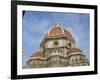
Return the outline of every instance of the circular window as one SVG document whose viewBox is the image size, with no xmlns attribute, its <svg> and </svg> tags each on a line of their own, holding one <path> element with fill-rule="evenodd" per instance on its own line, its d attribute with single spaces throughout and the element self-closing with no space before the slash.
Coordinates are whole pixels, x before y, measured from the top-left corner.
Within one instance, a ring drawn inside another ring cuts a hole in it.
<svg viewBox="0 0 100 80">
<path fill-rule="evenodd" d="M 54 46 L 57 46 L 58 45 L 58 41 L 55 41 L 54 44 Z"/>
</svg>

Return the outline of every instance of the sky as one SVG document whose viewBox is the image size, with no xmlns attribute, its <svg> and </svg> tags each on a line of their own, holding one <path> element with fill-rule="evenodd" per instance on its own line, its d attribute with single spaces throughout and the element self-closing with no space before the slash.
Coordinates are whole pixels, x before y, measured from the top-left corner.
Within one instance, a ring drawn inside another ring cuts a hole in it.
<svg viewBox="0 0 100 80">
<path fill-rule="evenodd" d="M 39 50 L 41 41 L 42 40 L 44 35 L 48 32 L 49 28 L 51 28 L 55 27 L 56 22 L 59 21 L 60 21 L 61 24 L 63 28 L 64 28 L 70 32 L 72 33 L 72 35 L 74 38 L 75 39 L 77 48 L 81 49 L 85 55 L 87 59 L 88 58 L 89 60 L 90 50 L 90 41 L 89 43 L 90 39 L 89 35 L 90 26 L 89 21 L 90 23 L 89 17 L 91 16 L 87 13 L 69 13 L 65 12 L 67 13 L 61 12 L 47 12 L 31 11 L 25 11 L 24 15 L 22 19 L 22 47 L 24 51 L 23 52 L 23 65 L 28 61 L 31 55 Z"/>
</svg>

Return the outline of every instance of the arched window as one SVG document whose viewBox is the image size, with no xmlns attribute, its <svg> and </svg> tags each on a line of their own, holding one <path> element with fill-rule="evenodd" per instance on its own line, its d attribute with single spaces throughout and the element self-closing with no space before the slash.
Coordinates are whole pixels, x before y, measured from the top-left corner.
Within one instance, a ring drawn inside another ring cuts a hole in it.
<svg viewBox="0 0 100 80">
<path fill-rule="evenodd" d="M 83 63 L 83 59 L 84 58 L 80 57 L 80 62 Z"/>
<path fill-rule="evenodd" d="M 73 57 L 71 60 L 71 63 L 74 63 Z"/>
<path fill-rule="evenodd" d="M 50 54 L 53 52 L 49 51 Z"/>
<path fill-rule="evenodd" d="M 76 65 L 78 62 L 78 58 L 75 59 Z"/>
<path fill-rule="evenodd" d="M 55 49 L 53 52 L 56 53 Z"/>
<path fill-rule="evenodd" d="M 62 53 L 62 51 L 60 50 L 58 50 L 58 53 Z"/>
<path fill-rule="evenodd" d="M 50 50 L 48 55 L 50 56 L 52 54 L 52 50 L 51 52 Z"/>
</svg>

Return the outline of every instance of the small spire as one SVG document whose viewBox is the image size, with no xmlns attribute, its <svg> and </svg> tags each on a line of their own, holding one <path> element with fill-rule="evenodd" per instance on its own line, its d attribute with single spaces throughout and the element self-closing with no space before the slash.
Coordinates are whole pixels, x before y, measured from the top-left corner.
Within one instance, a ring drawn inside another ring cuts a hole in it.
<svg viewBox="0 0 100 80">
<path fill-rule="evenodd" d="M 61 25 L 59 21 L 56 22 L 56 27 L 61 27 Z"/>
</svg>

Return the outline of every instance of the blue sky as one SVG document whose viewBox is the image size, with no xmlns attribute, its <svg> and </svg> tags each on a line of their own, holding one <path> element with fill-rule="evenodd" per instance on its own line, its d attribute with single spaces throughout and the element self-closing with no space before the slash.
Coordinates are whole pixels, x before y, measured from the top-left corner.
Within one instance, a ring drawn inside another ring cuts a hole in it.
<svg viewBox="0 0 100 80">
<path fill-rule="evenodd" d="M 22 26 L 23 24 L 22 29 L 23 27 L 22 36 L 23 36 L 22 39 L 22 45 L 24 50 L 23 57 L 23 64 L 25 64 L 28 59 L 29 61 L 30 56 L 35 52 L 39 50 L 41 40 L 45 34 L 49 29 L 49 28 L 54 27 L 56 22 L 59 21 L 60 21 L 61 25 L 70 32 L 71 32 L 76 41 L 77 47 L 81 49 L 89 60 L 89 56 L 90 52 L 89 50 L 90 48 L 89 44 L 90 46 L 89 38 L 90 40 L 89 35 L 90 35 L 89 32 L 90 25 L 89 22 L 89 14 L 83 13 L 69 13 L 53 12 L 45 12 L 29 11 L 25 11 L 25 13 L 22 20 Z"/>
</svg>

